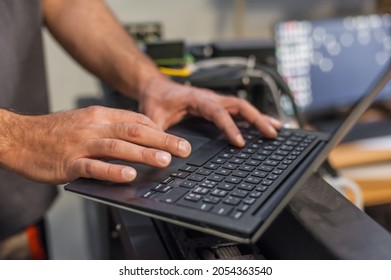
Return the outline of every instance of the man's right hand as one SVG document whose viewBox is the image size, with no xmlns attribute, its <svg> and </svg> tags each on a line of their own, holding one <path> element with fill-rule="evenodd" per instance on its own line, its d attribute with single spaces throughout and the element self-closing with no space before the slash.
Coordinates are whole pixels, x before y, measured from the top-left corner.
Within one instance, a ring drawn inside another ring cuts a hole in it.
<svg viewBox="0 0 391 280">
<path fill-rule="evenodd" d="M 171 161 L 171 155 L 186 157 L 190 155 L 191 149 L 189 142 L 184 139 L 165 133 L 154 122 L 144 115 L 124 110 L 113 109 L 97 106 L 93 106 L 88 108 L 48 115 L 34 116 L 19 115 L 5 110 L 0 110 L 0 163 L 5 167 L 35 181 L 57 183 L 65 183 L 80 177 L 91 178 L 116 182 L 128 182 L 134 180 L 137 174 L 133 167 L 105 162 L 100 159 L 116 159 L 131 162 L 142 163 L 157 167 L 167 167 Z"/>
</svg>

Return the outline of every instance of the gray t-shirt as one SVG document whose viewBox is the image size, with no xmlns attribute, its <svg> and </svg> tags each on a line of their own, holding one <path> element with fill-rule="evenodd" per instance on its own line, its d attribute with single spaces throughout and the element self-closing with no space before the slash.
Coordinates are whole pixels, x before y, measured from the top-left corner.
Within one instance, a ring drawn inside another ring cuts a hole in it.
<svg viewBox="0 0 391 280">
<path fill-rule="evenodd" d="M 48 102 L 43 55 L 42 36 L 41 32 L 42 26 L 42 17 L 40 0 L 0 0 L 0 107 L 11 109 L 22 114 L 48 114 Z M 40 220 L 56 196 L 56 187 L 32 182 L 6 170 L 0 167 L 0 240 Z"/>
</svg>

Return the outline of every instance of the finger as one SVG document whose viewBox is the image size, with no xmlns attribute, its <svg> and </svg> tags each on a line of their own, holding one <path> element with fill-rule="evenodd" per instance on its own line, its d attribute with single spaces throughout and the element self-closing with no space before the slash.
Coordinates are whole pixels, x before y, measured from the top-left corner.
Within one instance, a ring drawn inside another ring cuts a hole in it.
<svg viewBox="0 0 391 280">
<path fill-rule="evenodd" d="M 171 161 L 171 154 L 167 152 L 155 149 L 148 148 L 124 141 L 116 139 L 96 139 L 88 142 L 88 147 L 89 157 L 98 158 L 105 158 L 116 159 L 130 162 L 141 163 L 152 166 L 157 167 L 165 167 L 169 165 Z"/>
<path fill-rule="evenodd" d="M 208 113 L 205 113 L 205 117 L 214 122 L 217 127 L 224 132 L 230 142 L 234 145 L 239 147 L 243 147 L 245 144 L 245 142 L 242 136 L 240 131 L 233 120 L 229 113 L 223 107 L 219 105 L 214 105 L 216 106 L 211 106 L 210 116 L 209 118 L 207 117 Z"/>
<path fill-rule="evenodd" d="M 132 181 L 136 178 L 137 174 L 136 170 L 131 167 L 108 163 L 98 160 L 83 158 L 79 159 L 75 160 L 71 167 L 71 177 L 84 178 L 91 178 L 101 180 L 109 181 L 119 183 L 123 183 Z"/>
<path fill-rule="evenodd" d="M 277 137 L 277 131 L 281 126 L 280 122 L 275 119 L 263 114 L 245 100 L 236 99 L 234 107 L 233 114 L 237 114 L 243 118 L 248 122 L 253 125 L 263 133 L 267 137 L 273 138 Z"/>
<path fill-rule="evenodd" d="M 109 120 L 112 123 L 120 123 L 122 122 L 135 123 L 153 128 L 161 130 L 158 125 L 145 115 L 138 113 L 133 112 L 126 110 L 109 108 L 105 107 L 97 106 L 92 106 L 85 109 L 87 113 L 91 118 L 95 118 L 100 120 L 105 119 Z"/>
<path fill-rule="evenodd" d="M 110 126 L 110 133 L 108 133 L 107 137 L 112 138 L 116 138 L 143 146 L 157 149 L 168 152 L 176 156 L 182 157 L 186 157 L 190 155 L 191 151 L 191 147 L 190 143 L 186 140 L 177 136 L 166 133 L 166 132 L 149 127 L 139 124 L 117 123 Z"/>
</svg>

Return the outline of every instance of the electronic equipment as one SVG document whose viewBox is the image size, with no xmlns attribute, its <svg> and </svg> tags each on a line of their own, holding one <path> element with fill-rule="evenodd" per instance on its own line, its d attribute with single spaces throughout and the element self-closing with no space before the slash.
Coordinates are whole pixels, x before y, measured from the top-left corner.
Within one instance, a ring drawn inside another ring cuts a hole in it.
<svg viewBox="0 0 391 280">
<path fill-rule="evenodd" d="M 278 23 L 275 29 L 277 69 L 292 91 L 297 105 L 307 118 L 315 119 L 324 117 L 325 115 L 346 113 L 347 109 L 362 96 L 368 87 L 391 60 L 391 15 L 375 15 L 357 16 L 322 20 L 290 21 Z M 377 104 L 391 100 L 391 83 L 388 83 L 376 100 Z"/>
<path fill-rule="evenodd" d="M 270 225 L 299 189 L 321 165 L 331 151 L 342 139 L 380 92 L 391 79 L 390 64 L 384 66 L 382 78 L 369 88 L 366 93 L 354 106 L 343 122 L 334 133 L 329 134 L 295 129 L 282 129 L 277 139 L 265 139 L 258 131 L 243 125 L 242 130 L 247 140 L 247 145 L 241 149 L 229 145 L 226 139 L 212 124 L 204 123 L 198 120 L 183 127 L 172 128 L 169 132 L 188 139 L 194 150 L 188 159 L 175 158 L 169 167 L 161 169 L 131 164 L 140 172 L 135 182 L 120 184 L 88 179 L 79 179 L 65 186 L 65 189 L 90 199 L 137 213 L 242 243 L 254 243 Z"/>
</svg>

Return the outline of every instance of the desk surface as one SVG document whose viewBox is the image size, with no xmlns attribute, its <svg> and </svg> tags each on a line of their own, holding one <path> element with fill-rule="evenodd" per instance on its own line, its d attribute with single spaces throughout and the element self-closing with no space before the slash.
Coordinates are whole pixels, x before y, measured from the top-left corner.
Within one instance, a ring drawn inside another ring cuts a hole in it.
<svg viewBox="0 0 391 280">
<path fill-rule="evenodd" d="M 391 136 L 384 136 L 375 138 L 345 143 L 340 145 L 334 149 L 329 158 L 330 163 L 334 168 L 338 170 L 341 176 L 351 179 L 359 185 L 362 191 L 364 203 L 365 206 L 381 205 L 391 203 Z"/>
</svg>

